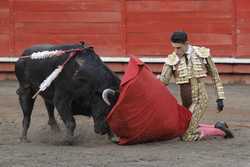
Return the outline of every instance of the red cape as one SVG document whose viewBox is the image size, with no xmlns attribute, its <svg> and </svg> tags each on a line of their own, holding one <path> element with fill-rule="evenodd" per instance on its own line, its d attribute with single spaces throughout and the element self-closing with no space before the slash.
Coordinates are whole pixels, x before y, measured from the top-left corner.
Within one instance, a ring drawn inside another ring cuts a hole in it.
<svg viewBox="0 0 250 167">
<path fill-rule="evenodd" d="M 155 76 L 151 71 L 147 65 L 146 65 L 137 58 L 131 57 L 126 71 L 122 79 L 120 87 L 120 95 L 117 102 L 109 114 L 107 118 L 108 123 L 113 132 L 119 137 L 119 144 L 132 144 L 157 140 L 170 139 L 180 136 L 186 131 L 192 114 L 185 108 L 177 103 L 177 101 L 173 95 L 169 91 Z"/>
</svg>

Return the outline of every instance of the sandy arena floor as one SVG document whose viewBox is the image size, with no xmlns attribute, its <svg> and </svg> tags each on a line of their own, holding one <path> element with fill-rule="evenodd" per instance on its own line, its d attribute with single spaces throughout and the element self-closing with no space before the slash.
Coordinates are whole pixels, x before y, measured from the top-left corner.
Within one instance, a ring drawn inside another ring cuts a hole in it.
<svg viewBox="0 0 250 167">
<path fill-rule="evenodd" d="M 15 92 L 17 87 L 17 81 L 0 81 L 0 88 L 0 167 L 131 167 L 198 167 L 250 167 L 250 86 L 242 85 L 225 85 L 226 98 L 225 109 L 221 114 L 216 113 L 215 96 L 212 87 L 208 86 L 209 95 L 210 99 L 209 108 L 203 120 L 204 123 L 214 123 L 219 120 L 225 120 L 232 129 L 236 137 L 233 139 L 226 140 L 221 138 L 213 138 L 193 143 L 187 143 L 183 142 L 178 139 L 173 140 L 128 146 L 121 146 L 110 143 L 106 136 L 99 136 L 93 132 L 93 124 L 91 119 L 80 116 L 76 117 L 77 123 L 75 142 L 74 146 L 68 146 L 62 145 L 62 134 L 53 134 L 50 130 L 47 124 L 47 114 L 41 97 L 37 99 L 33 112 L 31 126 L 28 137 L 33 142 L 29 143 L 19 143 L 18 139 L 21 131 L 21 123 L 22 115 Z M 177 95 L 177 89 L 174 85 L 170 85 L 171 91 Z M 57 114 L 57 118 L 63 133 L 64 127 Z"/>
</svg>

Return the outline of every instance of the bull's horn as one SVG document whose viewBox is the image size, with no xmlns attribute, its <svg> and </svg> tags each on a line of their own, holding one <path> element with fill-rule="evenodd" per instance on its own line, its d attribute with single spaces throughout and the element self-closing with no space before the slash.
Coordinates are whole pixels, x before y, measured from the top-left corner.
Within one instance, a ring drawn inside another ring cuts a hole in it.
<svg viewBox="0 0 250 167">
<path fill-rule="evenodd" d="M 103 89 L 102 97 L 104 101 L 107 105 L 111 105 L 110 101 L 109 103 L 108 94 L 110 94 L 115 95 L 115 91 L 112 89 L 105 89 L 104 91 Z"/>
</svg>

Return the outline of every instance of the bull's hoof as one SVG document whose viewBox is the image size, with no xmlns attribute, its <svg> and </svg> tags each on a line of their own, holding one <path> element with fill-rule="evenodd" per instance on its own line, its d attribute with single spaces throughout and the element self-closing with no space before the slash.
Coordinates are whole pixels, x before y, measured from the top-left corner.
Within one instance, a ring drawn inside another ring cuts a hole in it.
<svg viewBox="0 0 250 167">
<path fill-rule="evenodd" d="M 51 131 L 55 133 L 57 133 L 61 132 L 61 130 L 58 125 L 52 125 L 51 127 Z"/>
<path fill-rule="evenodd" d="M 116 144 L 119 143 L 119 138 L 116 136 L 115 136 L 111 138 L 110 139 L 111 142 Z"/>
<path fill-rule="evenodd" d="M 61 131 L 60 130 L 60 129 L 56 121 L 54 120 L 50 120 L 48 121 L 48 125 L 49 125 L 51 130 L 53 130 L 51 131 L 56 133 Z"/>
<path fill-rule="evenodd" d="M 74 145 L 75 141 L 75 140 L 74 136 L 66 136 L 64 142 L 65 145 Z"/>
<path fill-rule="evenodd" d="M 119 141 L 119 137 L 112 133 L 111 136 L 109 133 L 108 138 L 112 143 L 113 143 L 117 144 Z"/>
<path fill-rule="evenodd" d="M 31 143 L 31 141 L 26 138 L 28 137 L 23 137 L 23 136 L 19 138 L 19 142 L 22 143 Z"/>
</svg>

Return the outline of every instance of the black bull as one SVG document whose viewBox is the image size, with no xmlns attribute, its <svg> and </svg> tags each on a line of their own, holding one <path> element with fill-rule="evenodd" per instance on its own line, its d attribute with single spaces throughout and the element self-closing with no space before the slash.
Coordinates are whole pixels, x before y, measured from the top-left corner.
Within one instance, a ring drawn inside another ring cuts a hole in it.
<svg viewBox="0 0 250 167">
<path fill-rule="evenodd" d="M 46 90 L 40 94 L 44 100 L 49 117 L 48 124 L 50 125 L 52 130 L 59 130 L 54 115 L 55 106 L 66 127 L 66 139 L 71 141 L 73 136 L 76 125 L 73 115 L 84 115 L 93 117 L 95 132 L 101 134 L 111 133 L 105 119 L 115 102 L 118 96 L 117 90 L 119 89 L 120 80 L 101 60 L 92 47 L 88 47 L 83 44 L 73 44 L 71 45 L 37 45 L 25 50 L 15 65 L 15 71 L 19 84 L 19 89 L 16 91 L 19 96 L 19 100 L 23 113 L 23 128 L 21 136 L 21 141 L 27 141 L 27 133 L 30 123 L 33 106 L 35 99 L 31 98 L 39 89 L 40 84 L 60 65 L 64 63 L 69 56 L 70 53 L 66 53 L 62 55 L 43 59 L 32 59 L 24 56 L 30 56 L 32 53 L 42 51 L 65 50 L 81 48 L 81 50 L 75 52 L 75 56 L 65 65 L 62 71 L 58 76 Z"/>
</svg>

